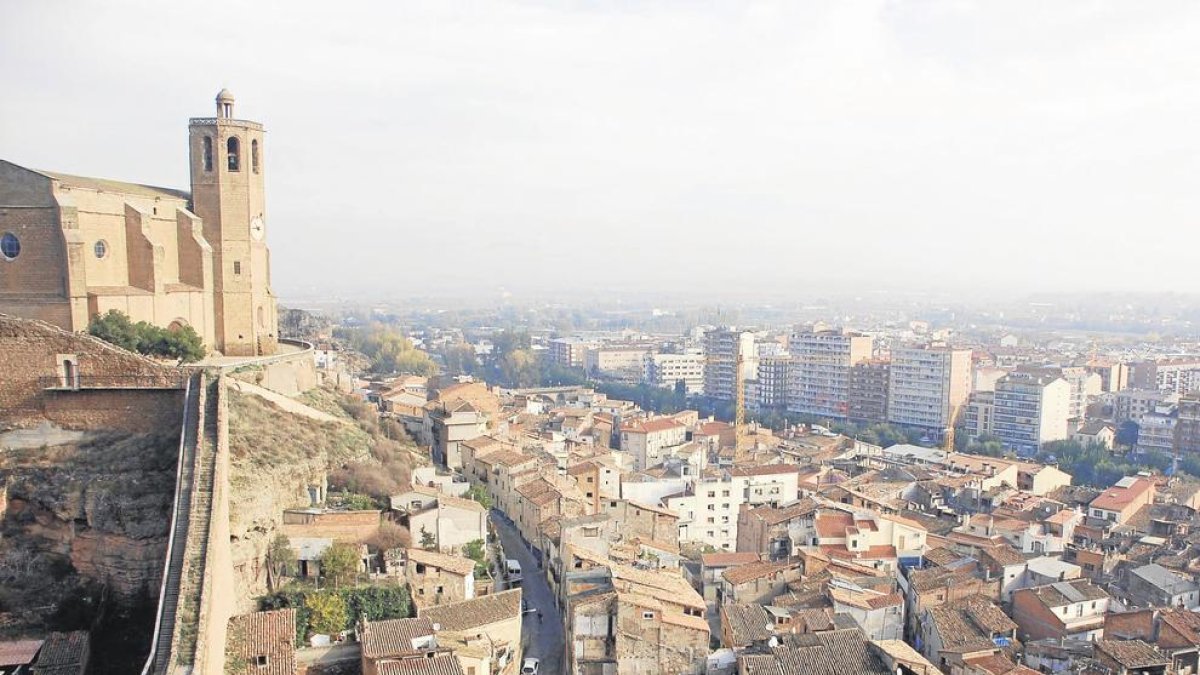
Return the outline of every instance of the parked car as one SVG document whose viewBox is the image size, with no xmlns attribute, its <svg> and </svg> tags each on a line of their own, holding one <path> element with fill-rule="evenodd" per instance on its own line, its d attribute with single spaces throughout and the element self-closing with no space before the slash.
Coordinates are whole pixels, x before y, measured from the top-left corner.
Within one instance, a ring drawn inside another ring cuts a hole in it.
<svg viewBox="0 0 1200 675">
<path fill-rule="evenodd" d="M 536 658 L 529 657 L 524 659 L 520 673 L 522 675 L 538 675 L 540 672 L 540 661 Z"/>
<path fill-rule="evenodd" d="M 506 571 L 509 577 L 518 577 L 522 574 L 522 569 L 519 561 L 512 559 L 508 559 L 505 564 L 506 566 Z"/>
</svg>

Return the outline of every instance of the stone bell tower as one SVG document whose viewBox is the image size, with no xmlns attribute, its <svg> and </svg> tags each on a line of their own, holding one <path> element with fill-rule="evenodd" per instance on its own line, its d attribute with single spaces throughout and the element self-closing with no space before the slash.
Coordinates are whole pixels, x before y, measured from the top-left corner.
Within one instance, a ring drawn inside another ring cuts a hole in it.
<svg viewBox="0 0 1200 675">
<path fill-rule="evenodd" d="M 228 356 L 268 355 L 277 352 L 278 326 L 275 297 L 270 288 L 269 252 L 265 241 L 266 231 L 264 187 L 264 130 L 260 123 L 234 118 L 234 96 L 223 88 L 216 98 L 217 117 L 191 119 L 189 125 L 192 210 L 202 219 L 204 236 L 213 249 L 213 277 L 216 350 Z"/>
</svg>

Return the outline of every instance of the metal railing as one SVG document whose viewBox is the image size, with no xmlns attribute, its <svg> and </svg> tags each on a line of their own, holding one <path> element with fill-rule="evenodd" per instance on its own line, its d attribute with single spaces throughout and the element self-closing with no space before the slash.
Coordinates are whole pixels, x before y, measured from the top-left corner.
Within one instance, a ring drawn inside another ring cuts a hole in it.
<svg viewBox="0 0 1200 675">
<path fill-rule="evenodd" d="M 190 374 L 185 372 L 136 375 L 99 375 L 45 376 L 37 378 L 41 389 L 70 391 L 77 390 L 132 389 L 186 389 Z"/>
</svg>

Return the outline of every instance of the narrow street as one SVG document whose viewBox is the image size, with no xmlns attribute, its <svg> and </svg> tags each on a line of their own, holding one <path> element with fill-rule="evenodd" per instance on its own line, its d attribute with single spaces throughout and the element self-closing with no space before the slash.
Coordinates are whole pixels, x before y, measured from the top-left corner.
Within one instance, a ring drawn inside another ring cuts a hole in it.
<svg viewBox="0 0 1200 675">
<path fill-rule="evenodd" d="M 543 570 L 538 568 L 536 559 L 527 547 L 516 527 L 498 509 L 492 509 L 491 517 L 507 558 L 515 559 L 521 564 L 523 597 L 532 608 L 541 612 L 543 621 L 539 624 L 536 611 L 524 616 L 522 624 L 522 639 L 528 647 L 523 656 L 540 658 L 542 675 L 556 675 L 565 672 L 562 662 L 564 654 L 564 638 L 561 618 L 554 603 L 553 596 Z"/>
</svg>

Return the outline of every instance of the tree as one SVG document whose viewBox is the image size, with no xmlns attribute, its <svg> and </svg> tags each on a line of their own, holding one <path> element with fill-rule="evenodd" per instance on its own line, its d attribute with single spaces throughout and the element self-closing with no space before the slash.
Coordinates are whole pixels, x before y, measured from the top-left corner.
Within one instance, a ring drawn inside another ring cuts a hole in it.
<svg viewBox="0 0 1200 675">
<path fill-rule="evenodd" d="M 203 341 L 193 328 L 185 326 L 168 329 L 145 322 L 133 323 L 127 315 L 117 310 L 111 310 L 105 314 L 93 318 L 89 325 L 89 333 L 98 338 L 127 350 L 154 357 L 174 359 L 184 362 L 193 362 L 202 359 L 206 354 Z"/>
<path fill-rule="evenodd" d="M 466 498 L 474 500 L 480 504 L 486 509 L 492 509 L 492 499 L 489 493 L 480 486 L 476 485 L 470 487 L 465 494 Z"/>
<path fill-rule="evenodd" d="M 429 550 L 433 550 L 437 548 L 437 541 L 435 535 L 427 530 L 425 526 L 422 526 L 420 530 L 420 546 L 424 549 Z"/>
<path fill-rule="evenodd" d="M 394 522 L 383 522 L 376 534 L 366 542 L 381 551 L 409 547 L 411 543 L 411 536 L 408 529 Z"/>
<path fill-rule="evenodd" d="M 335 592 L 326 590 L 308 595 L 303 602 L 310 613 L 309 620 L 309 629 L 315 634 L 336 634 L 348 627 L 350 619 L 347 603 L 343 597 Z"/>
<path fill-rule="evenodd" d="M 289 538 L 284 533 L 279 533 L 271 542 L 268 548 L 266 556 L 268 567 L 272 575 L 277 579 L 289 575 L 295 568 L 297 561 L 296 555 L 291 547 Z"/>
<path fill-rule="evenodd" d="M 325 578 L 336 586 L 347 583 L 353 582 L 357 575 L 360 562 L 358 549 L 355 545 L 344 543 L 337 543 L 326 549 L 319 558 L 321 572 Z"/>
<path fill-rule="evenodd" d="M 370 360 L 370 370 L 377 373 L 389 374 L 394 373 L 430 376 L 437 373 L 437 366 L 427 352 L 415 348 L 410 340 L 398 330 L 378 323 L 366 328 L 338 330 L 336 334 L 349 342 L 350 346 L 362 353 Z"/>
</svg>

